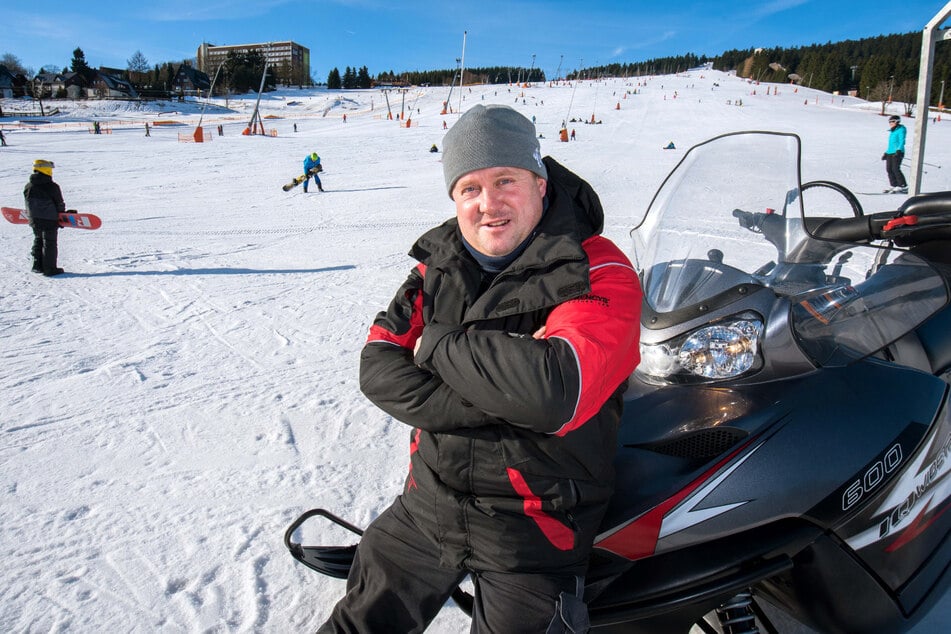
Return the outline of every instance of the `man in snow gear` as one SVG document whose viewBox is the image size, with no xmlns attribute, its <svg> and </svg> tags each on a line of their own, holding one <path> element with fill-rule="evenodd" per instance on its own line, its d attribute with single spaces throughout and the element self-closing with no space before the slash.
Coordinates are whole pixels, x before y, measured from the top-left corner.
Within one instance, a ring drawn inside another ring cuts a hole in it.
<svg viewBox="0 0 951 634">
<path fill-rule="evenodd" d="M 402 494 L 364 531 L 349 574 L 346 593 L 319 632 L 422 632 L 465 576 L 475 584 L 472 632 L 584 632 L 588 627 L 587 609 L 581 598 L 590 550 L 613 489 L 613 463 L 624 388 L 638 361 L 639 318 L 642 295 L 635 271 L 619 248 L 601 235 L 605 215 L 597 195 L 588 183 L 550 158 L 542 159 L 532 122 L 507 106 L 476 106 L 468 110 L 446 134 L 443 150 L 444 178 L 457 215 L 419 237 L 409 253 L 418 262 L 386 310 L 377 315 L 361 355 L 360 382 L 365 395 L 387 413 L 411 427 L 409 470 Z"/>
<path fill-rule="evenodd" d="M 323 192 L 321 180 L 317 174 L 322 171 L 321 160 L 318 154 L 314 152 L 305 157 L 303 164 L 303 171 L 307 178 L 303 181 L 303 187 L 305 194 L 307 191 L 310 178 L 312 175 L 319 191 Z"/>
<path fill-rule="evenodd" d="M 38 158 L 33 164 L 33 172 L 24 188 L 25 210 L 34 234 L 34 241 L 31 253 L 33 259 L 32 270 L 47 276 L 53 276 L 63 273 L 64 269 L 56 267 L 58 254 L 57 239 L 59 227 L 59 213 L 64 213 L 66 208 L 60 188 L 52 179 L 53 162 Z"/>
<path fill-rule="evenodd" d="M 904 157 L 904 150 L 906 134 L 906 128 L 901 124 L 899 116 L 891 115 L 888 120 L 890 130 L 888 140 L 888 146 L 882 158 L 886 163 L 886 169 L 891 187 L 884 192 L 897 193 L 907 193 L 907 183 L 901 171 L 901 164 Z"/>
</svg>

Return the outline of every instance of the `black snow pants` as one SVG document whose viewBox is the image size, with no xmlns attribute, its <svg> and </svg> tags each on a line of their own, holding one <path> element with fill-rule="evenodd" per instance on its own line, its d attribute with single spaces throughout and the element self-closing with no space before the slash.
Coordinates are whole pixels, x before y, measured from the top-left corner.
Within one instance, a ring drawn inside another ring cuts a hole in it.
<svg viewBox="0 0 951 634">
<path fill-rule="evenodd" d="M 890 186 L 906 187 L 907 183 L 901 171 L 901 165 L 904 155 L 903 151 L 899 151 L 892 154 L 886 154 L 886 168 L 889 180 Z"/>
<path fill-rule="evenodd" d="M 474 601 L 471 632 L 481 634 L 555 634 L 588 632 L 587 609 L 581 598 L 583 593 L 583 578 L 575 575 L 554 575 L 468 571 L 441 567 L 436 547 L 423 538 L 398 497 L 392 506 L 372 522 L 362 537 L 347 582 L 347 593 L 334 608 L 329 620 L 318 630 L 318 634 L 339 634 L 414 633 L 423 632 L 440 610 L 458 584 L 471 575 L 474 587 Z"/>
<path fill-rule="evenodd" d="M 58 248 L 57 243 L 59 224 L 56 220 L 34 219 L 30 222 L 34 235 L 34 240 L 31 253 L 33 260 L 33 271 L 49 274 L 54 272 L 57 267 Z"/>
</svg>

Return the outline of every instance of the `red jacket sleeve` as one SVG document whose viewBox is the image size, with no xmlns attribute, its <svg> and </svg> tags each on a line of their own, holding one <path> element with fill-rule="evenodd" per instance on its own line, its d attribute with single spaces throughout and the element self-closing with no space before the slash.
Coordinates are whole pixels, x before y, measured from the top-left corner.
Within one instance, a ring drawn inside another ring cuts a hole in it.
<svg viewBox="0 0 951 634">
<path fill-rule="evenodd" d="M 604 238 L 597 237 L 587 240 L 583 245 L 589 256 L 591 289 L 589 294 L 560 305 L 553 310 L 546 322 L 546 339 L 562 339 L 573 349 L 577 359 L 580 385 L 576 409 L 572 418 L 555 433 L 563 435 L 578 427 L 597 413 L 604 403 L 623 381 L 632 373 L 639 361 L 639 336 L 642 293 L 635 271 L 626 256 L 611 242 Z"/>
</svg>

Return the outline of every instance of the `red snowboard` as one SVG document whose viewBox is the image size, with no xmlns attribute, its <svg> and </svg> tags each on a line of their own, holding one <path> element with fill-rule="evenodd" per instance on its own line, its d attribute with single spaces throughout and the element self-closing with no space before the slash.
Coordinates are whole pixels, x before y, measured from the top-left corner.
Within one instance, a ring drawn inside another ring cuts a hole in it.
<svg viewBox="0 0 951 634">
<path fill-rule="evenodd" d="M 75 210 L 68 210 L 67 212 L 59 214 L 59 223 L 60 227 L 68 227 L 91 230 L 98 229 L 102 223 L 100 218 L 96 215 L 76 212 Z M 5 219 L 10 222 L 16 224 L 29 224 L 29 219 L 23 209 L 7 207 L 0 207 L 0 211 Z"/>
</svg>

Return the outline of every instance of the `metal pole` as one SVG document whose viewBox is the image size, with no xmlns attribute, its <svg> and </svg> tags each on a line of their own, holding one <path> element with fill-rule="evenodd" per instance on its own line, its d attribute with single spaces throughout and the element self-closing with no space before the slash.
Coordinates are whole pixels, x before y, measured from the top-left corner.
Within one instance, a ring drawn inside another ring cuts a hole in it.
<svg viewBox="0 0 951 634">
<path fill-rule="evenodd" d="M 263 121 L 261 121 L 259 111 L 259 106 L 261 95 L 263 92 L 268 66 L 267 59 L 265 58 L 264 68 L 257 97 L 251 119 L 248 126 L 252 135 L 254 134 L 254 126 L 256 120 L 261 123 L 262 133 L 263 135 Z"/>
<path fill-rule="evenodd" d="M 464 61 L 466 41 L 467 31 L 464 31 L 464 35 L 463 42 L 461 62 L 460 81 L 459 103 L 458 110 L 461 115 L 462 107 L 463 92 L 464 80 Z"/>
<path fill-rule="evenodd" d="M 923 32 L 917 98 L 917 112 L 915 124 L 915 137 L 912 144 L 911 159 L 911 178 L 909 189 L 909 194 L 916 195 L 921 193 L 921 179 L 923 172 L 923 156 L 926 138 L 932 81 L 935 44 L 940 40 L 951 40 L 951 29 L 940 29 L 941 24 L 951 15 L 951 1 L 925 26 Z"/>
</svg>

